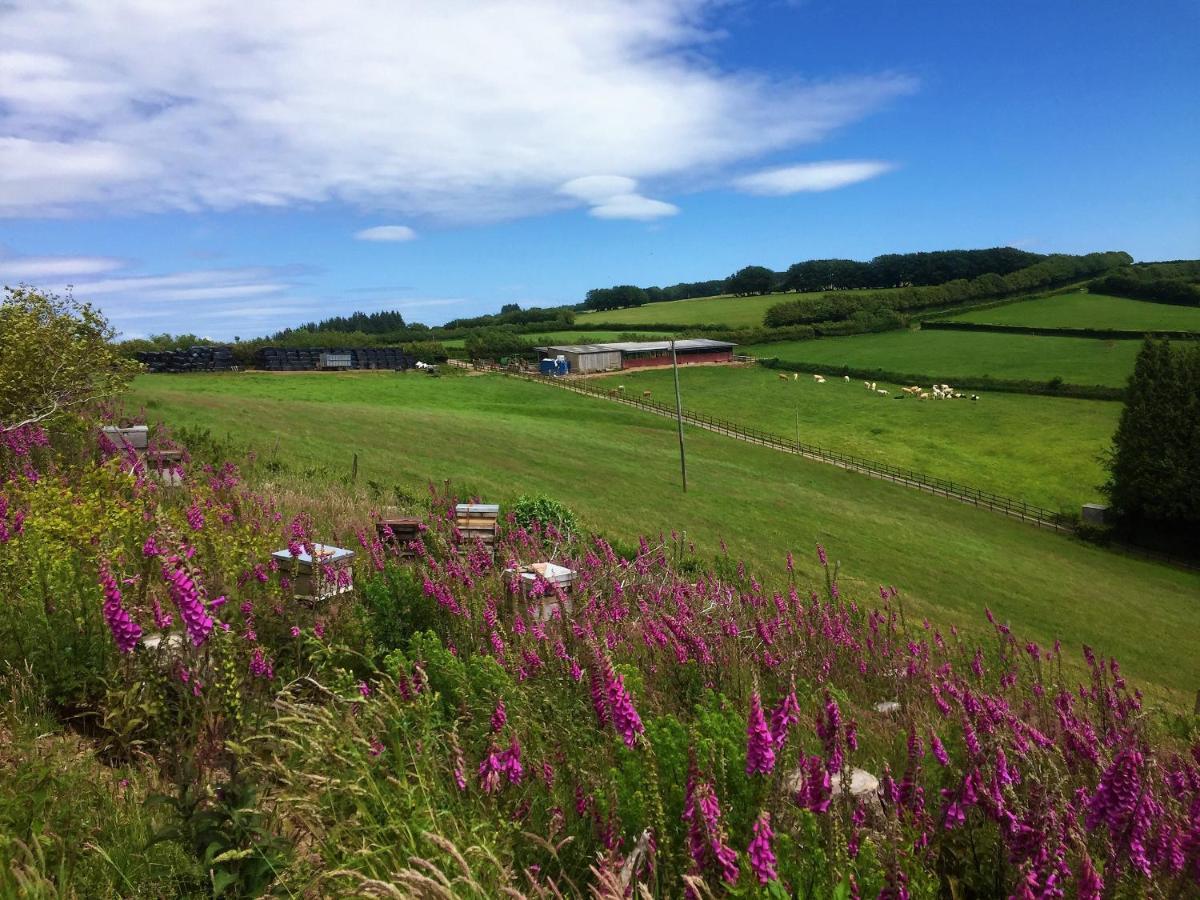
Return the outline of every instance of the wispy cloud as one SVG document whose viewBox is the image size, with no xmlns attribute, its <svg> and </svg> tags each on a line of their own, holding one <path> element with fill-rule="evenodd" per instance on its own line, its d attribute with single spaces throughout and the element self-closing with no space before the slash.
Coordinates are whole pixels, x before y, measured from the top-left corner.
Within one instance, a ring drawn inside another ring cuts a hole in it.
<svg viewBox="0 0 1200 900">
<path fill-rule="evenodd" d="M 806 163 L 760 171 L 736 178 L 733 183 L 737 189 L 752 194 L 777 196 L 801 192 L 815 192 L 833 190 L 876 177 L 894 169 L 894 164 L 881 161 L 828 161 Z"/>
<path fill-rule="evenodd" d="M 654 195 L 772 153 L 815 141 L 915 86 L 912 78 L 891 74 L 820 81 L 776 80 L 757 72 L 721 69 L 705 59 L 721 0 L 594 0 L 582 5 L 549 0 L 501 0 L 486 4 L 330 4 L 321 0 L 272 0 L 215 6 L 206 0 L 147 3 L 138 0 L 14 0 L 0 5 L 0 216 L 219 210 L 338 202 L 406 217 L 477 221 L 533 214 L 581 202 L 556 190 L 566 181 L 610 171 L 649 185 Z M 669 205 L 634 192 L 591 208 L 596 216 L 650 218 L 667 214 Z"/>
<path fill-rule="evenodd" d="M 677 205 L 646 197 L 637 192 L 637 182 L 630 177 L 611 175 L 590 175 L 571 180 L 559 187 L 559 194 L 580 200 L 590 205 L 590 215 L 598 218 L 613 219 L 629 219 L 647 221 L 679 213 Z"/>
<path fill-rule="evenodd" d="M 49 279 L 55 280 L 83 276 L 92 276 L 120 269 L 127 263 L 120 258 L 92 256 L 22 256 L 7 257 L 0 256 L 0 282 L 19 282 L 25 280 L 33 282 Z"/>
<path fill-rule="evenodd" d="M 354 237 L 359 240 L 382 242 L 406 242 L 417 238 L 417 232 L 409 226 L 401 225 L 384 225 L 367 228 L 354 233 Z"/>
</svg>

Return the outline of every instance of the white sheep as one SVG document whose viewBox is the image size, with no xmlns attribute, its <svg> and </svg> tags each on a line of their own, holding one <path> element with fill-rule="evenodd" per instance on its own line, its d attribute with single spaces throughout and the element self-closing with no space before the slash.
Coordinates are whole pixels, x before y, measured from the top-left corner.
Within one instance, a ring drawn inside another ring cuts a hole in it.
<svg viewBox="0 0 1200 900">
<path fill-rule="evenodd" d="M 885 389 L 879 389 L 875 392 L 880 395 L 885 395 L 885 396 L 889 394 L 889 391 Z"/>
<path fill-rule="evenodd" d="M 846 375 L 844 377 L 844 381 L 847 383 L 851 382 L 850 381 L 850 376 Z"/>
<path fill-rule="evenodd" d="M 798 381 L 798 373 L 793 373 L 792 378 L 793 381 Z"/>
<path fill-rule="evenodd" d="M 869 388 L 869 390 L 874 391 L 876 390 L 876 384 L 875 382 L 871 382 Z"/>
</svg>

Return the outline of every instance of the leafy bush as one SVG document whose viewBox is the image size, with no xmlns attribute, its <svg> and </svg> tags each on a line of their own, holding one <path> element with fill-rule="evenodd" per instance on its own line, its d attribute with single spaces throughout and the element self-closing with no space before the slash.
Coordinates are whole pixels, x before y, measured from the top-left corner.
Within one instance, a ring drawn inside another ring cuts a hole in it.
<svg viewBox="0 0 1200 900">
<path fill-rule="evenodd" d="M 512 513 L 517 523 L 526 529 L 536 523 L 543 528 L 551 526 L 564 535 L 576 532 L 578 528 L 576 519 L 572 511 L 558 500 L 541 495 L 520 495 L 512 505 Z"/>
</svg>

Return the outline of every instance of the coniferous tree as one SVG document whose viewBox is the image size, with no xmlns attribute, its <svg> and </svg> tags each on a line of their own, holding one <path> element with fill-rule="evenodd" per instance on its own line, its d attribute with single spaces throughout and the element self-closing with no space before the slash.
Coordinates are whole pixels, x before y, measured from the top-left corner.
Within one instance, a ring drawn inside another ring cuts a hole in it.
<svg viewBox="0 0 1200 900">
<path fill-rule="evenodd" d="M 1200 348 L 1173 349 L 1167 341 L 1146 341 L 1139 355 L 1128 386 L 1126 404 L 1119 421 L 1108 460 L 1109 479 L 1105 486 L 1119 530 L 1137 540 L 1166 544 L 1173 548 L 1200 554 L 1200 428 Z"/>
</svg>

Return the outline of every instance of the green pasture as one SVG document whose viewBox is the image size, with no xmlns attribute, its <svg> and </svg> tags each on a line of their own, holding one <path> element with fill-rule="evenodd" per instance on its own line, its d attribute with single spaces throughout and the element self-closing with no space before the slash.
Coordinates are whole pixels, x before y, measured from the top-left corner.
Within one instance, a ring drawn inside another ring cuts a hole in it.
<svg viewBox="0 0 1200 900">
<path fill-rule="evenodd" d="M 1156 329 L 1200 332 L 1200 308 L 1174 305 L 1103 295 L 1075 292 L 1039 298 L 956 315 L 950 321 L 1037 327 L 1111 329 L 1121 330 L 1151 330 Z"/>
<path fill-rule="evenodd" d="M 997 333 L 920 330 L 901 330 L 878 333 L 753 345 L 737 351 L 761 357 L 778 357 L 781 361 L 890 371 L 925 376 L 929 381 L 953 384 L 955 378 L 988 376 L 1000 379 L 1023 379 L 1045 381 L 1058 377 L 1071 384 L 1124 387 L 1142 343 L 1138 340 L 1110 340 Z"/>
<path fill-rule="evenodd" d="M 1084 642 L 1121 659 L 1127 673 L 1160 699 L 1189 704 L 1200 681 L 1200 658 L 1193 652 L 1200 629 L 1200 575 L 1129 558 L 952 501 L 690 428 L 687 432 L 689 492 L 680 492 L 676 426 L 667 419 L 546 386 L 495 375 L 436 379 L 390 373 L 289 374 L 248 373 L 224 375 L 147 375 L 138 378 L 127 401 L 132 408 L 144 406 L 150 420 L 208 428 L 270 453 L 273 447 L 295 475 L 348 477 L 353 452 L 359 454 L 359 482 L 414 487 L 432 479 L 452 478 L 461 490 L 504 502 L 523 492 L 542 492 L 569 504 L 587 525 L 621 539 L 679 529 L 704 557 L 718 553 L 720 540 L 765 576 L 782 577 L 784 553 L 795 550 L 801 582 L 816 584 L 819 574 L 812 545 L 820 541 L 841 565 L 843 592 L 867 600 L 882 583 L 899 587 L 910 622 L 925 614 L 938 623 L 981 627 L 984 606 L 1011 622 L 1020 636 L 1046 643 L 1060 636 L 1069 647 Z"/>
<path fill-rule="evenodd" d="M 806 373 L 793 376 L 758 367 L 738 368 L 705 366 L 680 368 L 682 403 L 689 409 L 850 454 L 943 478 L 1050 508 L 1077 511 L 1081 503 L 1101 500 L 1097 487 L 1106 478 L 1099 458 L 1111 440 L 1121 409 L 1121 403 L 1005 393 L 984 393 L 980 400 L 920 401 L 905 397 L 895 385 L 878 382 L 877 387 L 891 391 L 887 397 L 866 391 L 860 379 L 829 378 L 821 385 Z M 669 370 L 628 372 L 606 379 L 610 387 L 621 381 L 632 395 L 650 389 L 655 398 L 673 402 L 672 374 Z"/>
<path fill-rule="evenodd" d="M 796 294 L 770 294 L 761 296 L 745 296 L 722 295 L 684 300 L 652 303 L 639 307 L 580 313 L 576 315 L 576 324 L 582 326 L 602 325 L 606 323 L 647 324 L 667 323 L 688 326 L 725 326 L 731 328 L 761 327 L 767 309 L 776 304 L 795 298 Z"/>
<path fill-rule="evenodd" d="M 578 330 L 574 331 L 558 331 L 546 333 L 522 335 L 523 338 L 536 344 L 580 344 L 614 342 L 624 340 L 652 340 L 656 338 L 667 336 L 665 332 L 647 331 Z M 441 341 L 447 349 L 461 349 L 465 347 L 465 338 Z"/>
</svg>

